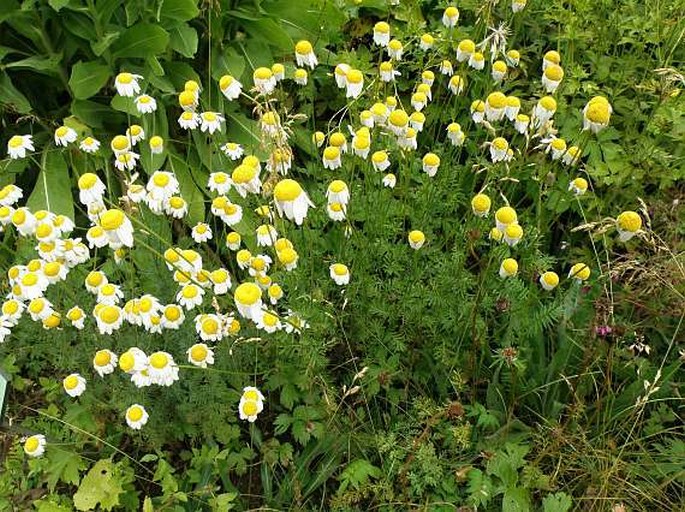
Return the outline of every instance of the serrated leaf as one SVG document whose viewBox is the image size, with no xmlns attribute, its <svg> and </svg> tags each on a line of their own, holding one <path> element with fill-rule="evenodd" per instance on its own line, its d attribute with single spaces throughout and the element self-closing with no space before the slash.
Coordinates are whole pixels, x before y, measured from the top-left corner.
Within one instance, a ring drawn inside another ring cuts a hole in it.
<svg viewBox="0 0 685 512">
<path fill-rule="evenodd" d="M 183 23 L 170 31 L 170 45 L 173 50 L 188 58 L 192 58 L 197 51 L 198 43 L 198 36 L 197 31 L 186 23 Z"/>
<path fill-rule="evenodd" d="M 507 488 L 505 491 L 502 504 L 502 510 L 508 512 L 528 512 L 531 510 L 529 493 L 525 488 L 519 487 L 515 487 L 513 488 Z"/>
<path fill-rule="evenodd" d="M 78 485 L 80 478 L 79 471 L 87 467 L 82 458 L 76 453 L 63 450 L 55 450 L 46 454 L 49 464 L 46 470 L 48 489 L 53 491 L 59 481 L 74 485 Z"/>
<path fill-rule="evenodd" d="M 116 467 L 110 459 L 105 459 L 97 462 L 86 475 L 83 479 L 77 491 L 73 497 L 74 504 L 77 510 L 84 511 L 93 510 L 99 505 L 105 510 L 111 510 L 119 504 L 119 497 L 124 491 L 116 471 Z"/>
<path fill-rule="evenodd" d="M 350 486 L 357 490 L 367 483 L 370 479 L 374 479 L 378 478 L 382 475 L 382 471 L 365 459 L 358 459 L 348 464 L 339 477 L 341 481 L 339 492 L 343 492 Z"/>
<path fill-rule="evenodd" d="M 86 99 L 96 94 L 107 82 L 111 75 L 109 67 L 98 62 L 79 62 L 72 67 L 71 76 L 69 80 L 69 86 L 73 94 L 76 99 Z"/>
<path fill-rule="evenodd" d="M 70 0 L 49 0 L 48 2 L 50 6 L 51 7 L 56 11 L 58 12 L 69 3 Z"/>
<path fill-rule="evenodd" d="M 169 36 L 168 32 L 158 25 L 143 23 L 137 23 L 123 32 L 120 36 L 111 46 L 112 55 L 115 57 L 128 57 L 143 58 L 160 54 L 165 51 L 169 42 Z"/>
<path fill-rule="evenodd" d="M 148 496 L 146 496 L 143 503 L 142 512 L 154 512 L 154 507 L 153 507 L 151 498 Z"/>
<path fill-rule="evenodd" d="M 547 495 L 543 500 L 543 512 L 567 512 L 572 506 L 572 502 L 571 497 L 567 494 L 563 492 L 558 492 L 558 493 Z"/>
<path fill-rule="evenodd" d="M 62 214 L 74 220 L 74 209 L 71 191 L 71 185 L 68 168 L 61 151 L 53 148 L 46 147 L 42 154 L 41 169 L 35 186 L 26 204 L 33 211 L 41 209 L 48 210 L 56 214 Z"/>
<path fill-rule="evenodd" d="M 467 473 L 468 482 L 467 489 L 469 502 L 477 506 L 481 505 L 485 505 L 491 500 L 493 493 L 493 485 L 490 479 L 479 469 L 473 469 Z"/>
<path fill-rule="evenodd" d="M 72 508 L 69 506 L 63 505 L 42 499 L 33 503 L 36 508 L 36 512 L 71 512 Z"/>
</svg>

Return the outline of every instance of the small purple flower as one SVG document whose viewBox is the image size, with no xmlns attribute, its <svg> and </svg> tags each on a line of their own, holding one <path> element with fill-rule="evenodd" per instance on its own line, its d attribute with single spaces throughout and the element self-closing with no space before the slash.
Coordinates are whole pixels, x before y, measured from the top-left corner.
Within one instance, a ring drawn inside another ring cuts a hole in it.
<svg viewBox="0 0 685 512">
<path fill-rule="evenodd" d="M 607 325 L 603 325 L 601 326 L 597 326 L 595 327 L 595 331 L 596 335 L 601 337 L 605 337 L 611 334 L 613 331 L 611 327 Z"/>
</svg>

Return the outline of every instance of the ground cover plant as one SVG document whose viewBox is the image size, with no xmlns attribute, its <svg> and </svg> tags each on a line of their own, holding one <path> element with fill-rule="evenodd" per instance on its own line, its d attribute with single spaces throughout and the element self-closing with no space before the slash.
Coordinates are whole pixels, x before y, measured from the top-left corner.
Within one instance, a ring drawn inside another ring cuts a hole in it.
<svg viewBox="0 0 685 512">
<path fill-rule="evenodd" d="M 682 376 L 685 304 L 682 196 L 685 124 L 683 62 L 685 6 L 682 1 L 327 1 L 0 1 L 0 207 L 2 280 L 0 368 L 8 383 L 0 434 L 0 509 L 48 512 L 78 510 L 442 510 L 565 511 L 681 510 L 685 502 Z"/>
</svg>

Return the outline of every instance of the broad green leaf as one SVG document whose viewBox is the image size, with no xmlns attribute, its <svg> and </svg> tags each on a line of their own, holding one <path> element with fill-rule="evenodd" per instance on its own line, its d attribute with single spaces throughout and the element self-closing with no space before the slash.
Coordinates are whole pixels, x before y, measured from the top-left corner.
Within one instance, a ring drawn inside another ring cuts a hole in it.
<svg viewBox="0 0 685 512">
<path fill-rule="evenodd" d="M 188 21 L 198 16 L 199 12 L 197 0 L 163 0 L 160 7 L 159 16 L 160 21 L 169 26 L 174 22 L 183 22 Z"/>
<path fill-rule="evenodd" d="M 91 48 L 96 56 L 101 56 L 119 37 L 121 33 L 120 31 L 114 31 L 112 32 L 107 32 L 102 38 L 97 41 L 90 41 Z"/>
<path fill-rule="evenodd" d="M 9 63 L 4 65 L 5 69 L 29 69 L 44 74 L 53 75 L 59 73 L 60 63 L 62 56 L 60 53 L 49 57 L 34 56 Z"/>
<path fill-rule="evenodd" d="M 3 70 L 0 74 L 0 105 L 13 108 L 18 112 L 22 114 L 30 113 L 31 109 L 31 105 L 24 95 L 14 86 L 9 76 Z"/>
<path fill-rule="evenodd" d="M 91 469 L 83 479 L 77 491 L 73 497 L 74 504 L 77 510 L 82 511 L 94 510 L 99 504 L 104 510 L 111 510 L 119 504 L 119 497 L 124 491 L 120 481 L 116 472 L 116 467 L 110 459 L 105 459 L 97 462 Z"/>
<path fill-rule="evenodd" d="M 219 80 L 223 75 L 228 74 L 233 76 L 237 79 L 240 79 L 245 69 L 245 59 L 237 53 L 234 48 L 229 48 L 221 52 L 218 48 L 213 50 L 212 55 L 212 61 L 211 70 L 212 76 L 215 80 Z"/>
<path fill-rule="evenodd" d="M 20 6 L 18 0 L 0 0 L 0 23 L 1 23 L 19 11 Z"/>
<path fill-rule="evenodd" d="M 133 98 L 116 95 L 112 98 L 111 103 L 112 108 L 120 112 L 123 112 L 135 116 L 139 116 L 139 112 L 138 112 Z"/>
<path fill-rule="evenodd" d="M 58 12 L 64 7 L 69 4 L 69 0 L 49 0 L 48 2 L 50 6 L 51 7 L 56 11 Z"/>
<path fill-rule="evenodd" d="M 196 71 L 191 66 L 184 62 L 176 61 L 164 62 L 164 68 L 166 72 L 176 91 L 183 90 L 185 82 L 189 80 L 194 80 L 199 83 L 203 83 Z"/>
<path fill-rule="evenodd" d="M 66 10 L 59 15 L 59 16 L 65 28 L 73 34 L 89 42 L 98 40 L 98 38 L 93 21 L 88 15 L 82 13 Z"/>
<path fill-rule="evenodd" d="M 170 45 L 172 49 L 184 56 L 190 58 L 194 56 L 197 51 L 198 43 L 198 36 L 196 30 L 186 23 L 184 23 L 170 31 Z"/>
<path fill-rule="evenodd" d="M 294 44 L 290 36 L 274 20 L 266 18 L 261 18 L 257 21 L 245 21 L 242 23 L 247 33 L 255 39 L 262 40 L 269 43 L 285 52 L 291 52 L 293 48 Z"/>
<path fill-rule="evenodd" d="M 27 201 L 27 206 L 32 210 L 46 209 L 56 214 L 62 214 L 74 220 L 74 209 L 71 191 L 71 184 L 68 167 L 62 155 L 62 151 L 49 146 L 43 151 L 40 172 L 33 190 Z"/>
<path fill-rule="evenodd" d="M 205 215 L 204 202 L 204 195 L 193 180 L 190 170 L 184 161 L 174 153 L 169 153 L 169 166 L 174 173 L 179 183 L 181 195 L 188 204 L 188 215 L 183 219 L 186 223 L 192 226 L 204 220 Z"/>
<path fill-rule="evenodd" d="M 132 57 L 143 58 L 160 54 L 165 51 L 169 41 L 169 36 L 168 32 L 159 26 L 151 24 L 139 23 L 124 31 L 116 41 L 111 46 L 113 56 L 118 57 Z"/>
<path fill-rule="evenodd" d="M 107 82 L 111 75 L 109 67 L 98 62 L 83 62 L 79 61 L 72 68 L 69 86 L 73 94 L 76 99 L 86 99 L 96 94 Z"/>
<path fill-rule="evenodd" d="M 114 125 L 119 124 L 126 121 L 122 117 L 122 113 L 112 110 L 111 106 L 87 100 L 73 100 L 71 107 L 71 111 L 73 115 L 77 117 L 88 126 L 93 127 L 102 127 L 105 121 Z"/>
</svg>

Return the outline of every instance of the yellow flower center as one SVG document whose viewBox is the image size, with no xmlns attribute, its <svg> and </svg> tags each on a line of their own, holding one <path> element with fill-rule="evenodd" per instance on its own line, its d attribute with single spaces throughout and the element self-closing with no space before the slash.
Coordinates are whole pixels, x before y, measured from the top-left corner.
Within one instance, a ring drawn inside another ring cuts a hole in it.
<svg viewBox="0 0 685 512">
<path fill-rule="evenodd" d="M 111 363 L 111 356 L 108 350 L 101 350 L 95 353 L 94 362 L 96 366 L 105 366 Z"/>
<path fill-rule="evenodd" d="M 64 379 L 64 387 L 68 390 L 72 390 L 77 387 L 79 382 L 77 377 L 74 375 L 70 375 Z"/>
<path fill-rule="evenodd" d="M 264 67 L 258 67 L 254 72 L 253 77 L 254 79 L 265 80 L 272 78 L 273 74 L 271 70 L 271 69 Z"/>
<path fill-rule="evenodd" d="M 38 277 L 36 274 L 32 273 L 26 273 L 22 278 L 22 285 L 25 286 L 35 286 L 38 281 Z"/>
<path fill-rule="evenodd" d="M 25 442 L 24 447 L 27 452 L 31 453 L 36 451 L 39 447 L 40 443 L 38 438 L 34 436 L 28 438 Z"/>
<path fill-rule="evenodd" d="M 557 286 L 559 282 L 559 276 L 554 272 L 550 271 L 543 273 L 542 278 L 545 283 L 550 286 Z"/>
<path fill-rule="evenodd" d="M 418 230 L 414 230 L 409 233 L 408 237 L 410 241 L 414 243 L 418 243 L 423 241 L 425 240 L 425 236 L 423 232 Z"/>
<path fill-rule="evenodd" d="M 498 150 L 506 150 L 508 147 L 508 143 L 505 138 L 499 137 L 497 138 L 496 138 L 492 141 L 492 145 Z"/>
<path fill-rule="evenodd" d="M 297 252 L 294 249 L 286 247 L 281 250 L 277 253 L 279 260 L 282 264 L 287 265 L 294 263 L 297 260 L 298 256 Z M 334 203 L 337 204 L 339 203 Z"/>
<path fill-rule="evenodd" d="M 247 305 L 252 305 L 257 303 L 261 298 L 262 293 L 260 288 L 256 284 L 247 282 L 240 285 L 236 288 L 234 295 L 234 299 L 239 303 Z"/>
<path fill-rule="evenodd" d="M 191 358 L 195 361 L 203 361 L 207 358 L 208 352 L 207 347 L 202 344 L 197 344 L 192 347 L 190 352 Z"/>
<path fill-rule="evenodd" d="M 114 150 L 118 151 L 122 151 L 126 150 L 130 147 L 129 140 L 126 136 L 122 135 L 117 135 L 112 139 L 111 146 Z"/>
<path fill-rule="evenodd" d="M 517 215 L 514 209 L 510 207 L 506 206 L 497 210 L 496 215 L 496 219 L 503 224 L 511 224 L 517 220 Z"/>
<path fill-rule="evenodd" d="M 44 238 L 49 236 L 52 234 L 53 230 L 52 226 L 48 224 L 43 223 L 43 224 L 38 225 L 36 229 L 36 237 L 39 238 Z"/>
<path fill-rule="evenodd" d="M 124 214 L 121 210 L 115 209 L 110 209 L 103 214 L 100 219 L 100 224 L 104 230 L 109 231 L 115 230 L 122 226 L 126 218 Z"/>
<path fill-rule="evenodd" d="M 61 268 L 61 264 L 58 262 L 51 262 L 49 263 L 48 263 L 44 266 L 43 271 L 45 275 L 50 277 L 54 277 L 58 275 Z"/>
<path fill-rule="evenodd" d="M 120 316 L 120 311 L 117 307 L 111 306 L 104 306 L 100 311 L 100 319 L 104 322 L 108 324 L 113 324 L 119 320 Z"/>
<path fill-rule="evenodd" d="M 560 54 L 556 51 L 551 50 L 547 52 L 544 56 L 544 60 L 546 60 L 558 65 L 560 62 L 561 58 Z"/>
<path fill-rule="evenodd" d="M 93 287 L 97 287 L 103 282 L 104 278 L 103 274 L 99 272 L 94 271 L 89 273 L 86 279 L 86 282 L 89 286 Z"/>
<path fill-rule="evenodd" d="M 485 212 L 489 210 L 491 206 L 491 200 L 487 195 L 483 194 L 478 194 L 474 196 L 471 202 L 473 209 L 478 212 Z"/>
<path fill-rule="evenodd" d="M 545 110 L 553 112 L 556 111 L 557 105 L 557 103 L 555 99 L 549 96 L 544 96 L 539 102 L 539 103 Z"/>
<path fill-rule="evenodd" d="M 162 369 L 166 367 L 168 363 L 168 359 L 167 355 L 161 352 L 156 352 L 150 356 L 149 361 L 151 366 L 156 369 Z"/>
<path fill-rule="evenodd" d="M 591 121 L 595 123 L 602 124 L 608 124 L 610 116 L 609 106 L 608 103 L 604 103 L 597 101 L 599 102 L 590 103 L 586 112 L 586 117 Z"/>
<path fill-rule="evenodd" d="M 459 17 L 459 12 L 457 8 L 453 6 L 450 6 L 445 9 L 444 14 L 449 18 Z"/>
<path fill-rule="evenodd" d="M 196 101 L 196 95 L 193 91 L 185 90 L 179 93 L 178 99 L 180 107 L 188 107 L 194 105 Z M 192 113 L 191 116 L 192 118 Z"/>
<path fill-rule="evenodd" d="M 632 232 L 637 232 L 641 228 L 642 224 L 642 220 L 640 216 L 636 212 L 632 211 L 625 211 L 620 214 L 617 219 L 618 224 L 619 228 L 625 231 Z"/>
<path fill-rule="evenodd" d="M 277 184 L 274 189 L 274 197 L 279 201 L 292 201 L 299 197 L 302 192 L 301 186 L 295 181 L 291 179 L 284 179 Z"/>
<path fill-rule="evenodd" d="M 408 124 L 409 118 L 407 114 L 404 110 L 399 109 L 393 111 L 389 116 L 388 120 L 393 126 L 398 127 L 403 127 Z"/>
<path fill-rule="evenodd" d="M 13 315 L 17 313 L 19 309 L 19 305 L 16 301 L 12 300 L 5 302 L 2 307 L 2 313 L 6 315 Z"/>
<path fill-rule="evenodd" d="M 556 65 L 551 65 L 546 68 L 544 73 L 547 79 L 557 82 L 563 78 L 564 74 L 563 70 L 560 66 Z"/>
<path fill-rule="evenodd" d="M 133 76 L 131 73 L 125 72 L 124 72 L 117 74 L 116 81 L 122 84 L 130 84 L 133 80 Z"/>
<path fill-rule="evenodd" d="M 348 269 L 345 265 L 341 264 L 333 264 L 332 269 L 335 275 L 342 276 L 347 275 L 348 271 Z"/>
<path fill-rule="evenodd" d="M 362 83 L 363 81 L 363 75 L 361 71 L 354 69 L 350 69 L 352 70 L 349 70 L 346 76 L 349 83 L 358 84 Z"/>
<path fill-rule="evenodd" d="M 433 153 L 427 153 L 423 158 L 423 163 L 428 166 L 438 166 L 440 163 L 440 158 L 436 155 Z"/>
<path fill-rule="evenodd" d="M 130 421 L 132 422 L 136 422 L 140 421 L 143 417 L 143 409 L 137 406 L 132 406 L 134 407 L 129 408 L 127 412 L 127 416 Z"/>
<path fill-rule="evenodd" d="M 508 258 L 503 261 L 502 266 L 505 271 L 509 274 L 511 275 L 516 273 L 518 269 L 518 265 L 517 261 L 511 258 Z"/>
<path fill-rule="evenodd" d="M 519 224 L 514 224 L 512 223 L 507 226 L 505 230 L 505 234 L 508 238 L 515 239 L 520 239 L 523 235 L 523 230 Z"/>
<path fill-rule="evenodd" d="M 250 182 L 256 175 L 256 169 L 252 166 L 244 164 L 241 164 L 233 170 L 232 177 L 233 181 L 238 184 L 244 184 Z"/>
<path fill-rule="evenodd" d="M 374 31 L 383 34 L 388 34 L 390 31 L 390 27 L 388 23 L 380 21 L 376 23 L 374 27 Z"/>
<path fill-rule="evenodd" d="M 500 73 L 505 73 L 507 70 L 507 66 L 505 62 L 501 60 L 500 60 L 493 62 L 493 70 L 494 70 Z"/>
<path fill-rule="evenodd" d="M 126 372 L 131 371 L 134 367 L 135 363 L 135 359 L 134 355 L 130 352 L 126 352 L 120 357 L 119 361 L 119 365 L 120 369 Z"/>
<path fill-rule="evenodd" d="M 20 135 L 16 135 L 11 137 L 8 143 L 10 147 L 14 149 L 19 148 L 23 146 L 23 139 Z"/>
<path fill-rule="evenodd" d="M 242 405 L 244 415 L 249 416 L 253 416 L 257 414 L 258 408 L 257 402 L 253 400 L 245 400 L 247 401 L 243 402 L 243 407 Z"/>
</svg>

